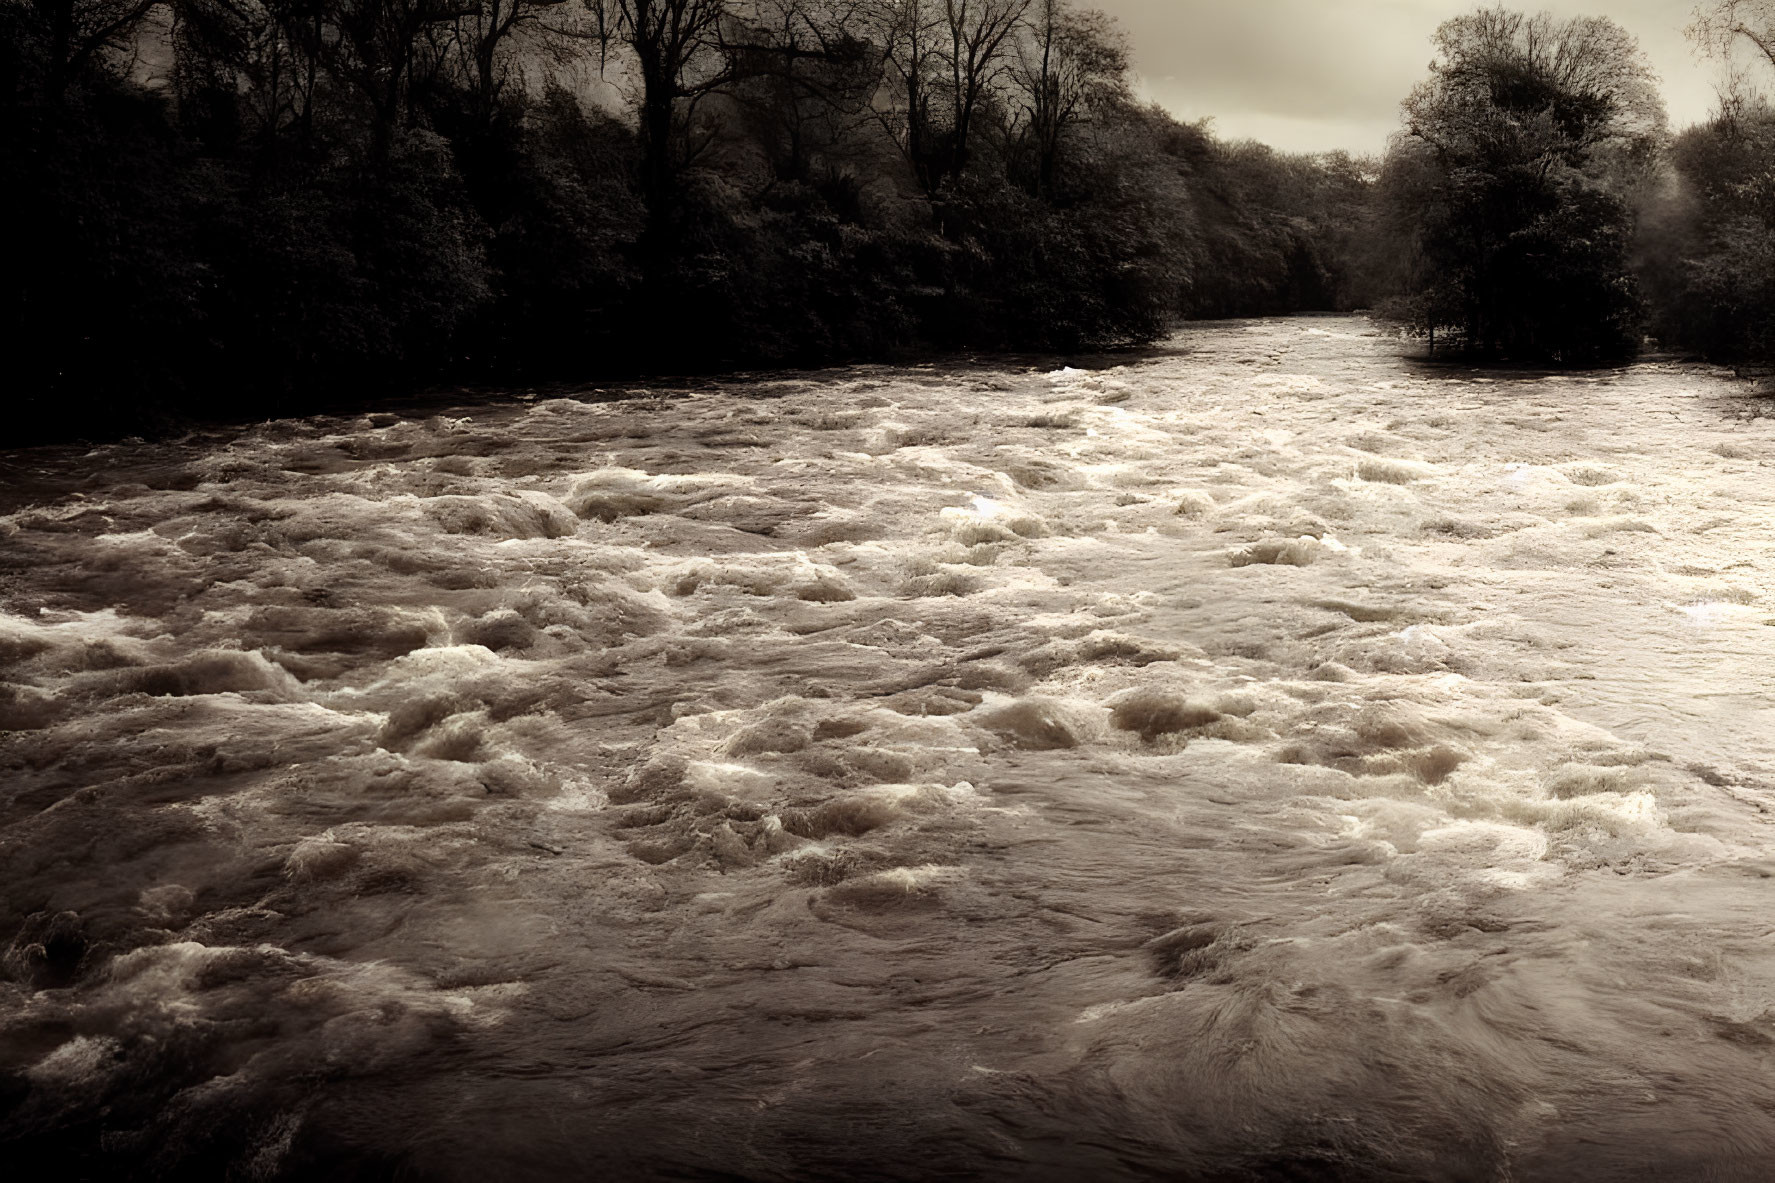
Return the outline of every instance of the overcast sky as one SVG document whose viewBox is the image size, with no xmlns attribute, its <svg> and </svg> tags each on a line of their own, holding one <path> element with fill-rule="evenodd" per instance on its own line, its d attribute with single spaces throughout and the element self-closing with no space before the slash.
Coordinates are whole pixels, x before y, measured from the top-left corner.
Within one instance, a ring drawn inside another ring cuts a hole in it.
<svg viewBox="0 0 1775 1183">
<path fill-rule="evenodd" d="M 1212 116 L 1217 133 L 1226 138 L 1255 138 L 1286 150 L 1378 153 L 1398 123 L 1399 102 L 1425 74 L 1431 56 L 1430 37 L 1441 21 L 1480 6 L 1455 0 L 1094 0 L 1094 4 L 1117 17 L 1129 34 L 1145 93 L 1184 120 Z M 1510 7 L 1568 15 L 1604 15 L 1634 34 L 1661 80 L 1673 128 L 1705 118 L 1715 101 L 1716 66 L 1697 59 L 1683 35 L 1695 0 L 1530 0 Z"/>
</svg>

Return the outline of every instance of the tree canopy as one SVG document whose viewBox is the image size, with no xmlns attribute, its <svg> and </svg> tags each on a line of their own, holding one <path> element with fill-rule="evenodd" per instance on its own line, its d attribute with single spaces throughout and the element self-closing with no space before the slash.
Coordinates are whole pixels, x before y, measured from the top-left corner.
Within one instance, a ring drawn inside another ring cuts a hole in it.
<svg viewBox="0 0 1775 1183">
<path fill-rule="evenodd" d="M 10 237 L 0 278 L 1 343 L 15 359 L 14 431 L 130 433 L 179 415 L 265 416 L 355 401 L 386 389 L 441 381 L 518 382 L 635 371 L 823 361 L 943 348 L 1095 348 L 1152 339 L 1180 316 L 1269 312 L 1360 303 L 1342 254 L 1368 186 L 1326 162 L 1227 143 L 1135 100 L 1127 44 L 1110 17 L 1065 0 L 0 0 L 0 169 L 31 233 Z"/>
<path fill-rule="evenodd" d="M 1385 178 L 1393 215 L 1412 245 L 1399 305 L 1420 328 L 1456 333 L 1470 351 L 1487 355 L 1570 362 L 1626 355 L 1637 346 L 1641 306 L 1629 265 L 1633 233 L 1629 193 L 1654 160 L 1666 123 L 1652 74 L 1632 38 L 1606 17 L 1558 19 L 1491 8 L 1449 20 L 1437 31 L 1430 75 L 1404 102 L 1404 130 L 1395 143 Z"/>
<path fill-rule="evenodd" d="M 260 416 L 316 409 L 430 382 L 517 383 L 639 371 L 832 361 L 948 348 L 1095 349 L 1154 339 L 1180 318 L 1380 307 L 1435 342 L 1489 357 L 1577 365 L 1631 354 L 1648 326 L 1667 344 L 1729 359 L 1775 357 L 1775 118 L 1741 87 L 1713 122 L 1670 139 L 1651 74 L 1628 34 L 1606 18 L 1553 19 L 1486 7 L 1444 23 L 1385 160 L 1297 155 L 1225 139 L 1136 99 L 1129 44 L 1111 18 L 1070 0 L 0 0 L 0 175 L 27 231 L 9 236 L 0 265 L 0 344 L 13 358 L 15 433 L 130 432 L 185 416 Z M 1775 10 L 1767 0 L 1712 0 L 1690 30 L 1701 46 L 1766 62 Z"/>
</svg>

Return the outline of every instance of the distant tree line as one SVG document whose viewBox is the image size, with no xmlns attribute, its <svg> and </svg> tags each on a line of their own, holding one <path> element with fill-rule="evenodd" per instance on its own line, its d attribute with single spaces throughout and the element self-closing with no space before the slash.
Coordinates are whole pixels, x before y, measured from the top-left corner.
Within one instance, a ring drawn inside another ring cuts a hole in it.
<svg viewBox="0 0 1775 1183">
<path fill-rule="evenodd" d="M 136 432 L 169 415 L 253 417 L 341 404 L 399 385 L 441 381 L 498 382 L 889 356 L 908 350 L 969 348 L 1074 349 L 1153 339 L 1177 317 L 1348 307 L 1359 301 L 1342 242 L 1372 179 L 1355 160 L 1285 156 L 1254 144 L 1227 144 L 1132 98 L 1126 41 L 1103 14 L 1048 0 L 0 0 L 0 173 L 15 209 L 1 280 L 13 433 Z"/>
<path fill-rule="evenodd" d="M 1775 118 L 1761 99 L 1734 97 L 1714 121 L 1670 139 L 1651 76 L 1627 34 L 1603 18 L 1565 21 L 1486 8 L 1442 26 L 1430 77 L 1405 101 L 1405 125 L 1383 160 L 1283 154 L 1252 142 L 1230 143 L 1134 98 L 1127 43 L 1108 17 L 1062 0 L 0 0 L 0 176 L 14 213 L 0 265 L 11 437 L 128 433 L 191 417 L 251 418 L 348 405 L 391 390 L 442 381 L 491 384 L 883 357 L 962 348 L 1068 351 L 1152 340 L 1178 319 L 1377 307 L 1442 346 L 1493 357 L 1581 364 L 1631 354 L 1649 328 L 1666 344 L 1724 359 L 1769 359 L 1775 280 Z M 1693 35 L 1716 50 L 1775 47 L 1775 0 L 1718 0 L 1701 11 Z"/>
</svg>

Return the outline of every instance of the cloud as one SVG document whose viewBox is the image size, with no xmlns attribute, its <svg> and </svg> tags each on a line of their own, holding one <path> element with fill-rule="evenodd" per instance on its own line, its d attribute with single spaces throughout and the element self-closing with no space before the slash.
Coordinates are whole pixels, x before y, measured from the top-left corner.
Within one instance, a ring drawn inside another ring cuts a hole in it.
<svg viewBox="0 0 1775 1183">
<path fill-rule="evenodd" d="M 1430 38 L 1439 23 L 1478 5 L 1447 0 L 1269 0 L 1097 0 L 1097 5 L 1118 18 L 1129 33 L 1146 94 L 1185 119 L 1212 116 L 1221 135 L 1258 138 L 1288 150 L 1379 152 L 1398 123 L 1398 104 L 1426 72 L 1432 54 Z M 1705 117 L 1713 101 L 1714 68 L 1697 60 L 1682 34 L 1694 0 L 1611 0 L 1605 13 L 1635 35 L 1662 79 L 1673 123 L 1679 126 Z M 1561 16 L 1596 12 L 1596 0 L 1551 0 L 1521 6 L 1530 10 L 1550 9 Z"/>
</svg>

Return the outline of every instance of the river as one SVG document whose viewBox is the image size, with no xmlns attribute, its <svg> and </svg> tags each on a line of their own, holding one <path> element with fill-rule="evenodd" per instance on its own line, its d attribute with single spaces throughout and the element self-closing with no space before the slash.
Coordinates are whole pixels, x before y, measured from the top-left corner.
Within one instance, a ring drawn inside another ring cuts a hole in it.
<svg viewBox="0 0 1775 1183">
<path fill-rule="evenodd" d="M 852 368 L 374 416 L 283 421 L 176 442 L 6 453 L 0 539 L 0 1143 L 75 1178 L 384 1179 L 1767 1180 L 1775 1147 L 1775 423 L 1749 388 L 1710 368 L 1666 362 L 1552 375 L 1426 365 L 1360 317 L 1190 325 L 1162 350 L 1061 368 L 1016 362 Z"/>
</svg>

